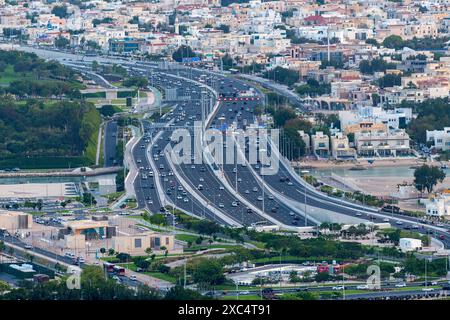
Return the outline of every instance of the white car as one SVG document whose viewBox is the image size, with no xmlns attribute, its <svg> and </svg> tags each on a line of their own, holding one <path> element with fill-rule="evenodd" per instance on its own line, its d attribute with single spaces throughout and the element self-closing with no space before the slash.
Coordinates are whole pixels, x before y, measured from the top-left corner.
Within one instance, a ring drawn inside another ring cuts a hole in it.
<svg viewBox="0 0 450 320">
<path fill-rule="evenodd" d="M 238 206 L 237 202 L 233 201 L 231 205 L 234 207 L 237 207 Z"/>
<path fill-rule="evenodd" d="M 336 286 L 332 287 L 332 290 L 344 290 L 345 287 L 343 286 Z"/>
<path fill-rule="evenodd" d="M 137 277 L 134 275 L 132 275 L 128 278 L 132 281 L 137 281 Z"/>
<path fill-rule="evenodd" d="M 242 295 L 248 295 L 251 293 L 248 291 L 240 291 L 239 294 Z"/>
<path fill-rule="evenodd" d="M 358 285 L 356 288 L 356 289 L 361 290 L 365 290 L 369 289 L 368 285 Z"/>
<path fill-rule="evenodd" d="M 33 249 L 33 246 L 29 244 L 26 244 L 25 247 L 25 249 Z"/>
<path fill-rule="evenodd" d="M 223 203 L 219 203 L 218 207 L 219 205 L 219 208 L 224 208 L 224 204 Z"/>
<path fill-rule="evenodd" d="M 399 284 L 395 284 L 395 287 L 399 288 L 406 287 L 406 283 L 397 283 Z"/>
<path fill-rule="evenodd" d="M 391 221 L 387 218 L 384 218 L 383 221 L 384 222 L 388 222 Z"/>
<path fill-rule="evenodd" d="M 435 291 L 434 290 L 434 288 L 423 288 L 422 291 L 427 292 Z"/>
</svg>

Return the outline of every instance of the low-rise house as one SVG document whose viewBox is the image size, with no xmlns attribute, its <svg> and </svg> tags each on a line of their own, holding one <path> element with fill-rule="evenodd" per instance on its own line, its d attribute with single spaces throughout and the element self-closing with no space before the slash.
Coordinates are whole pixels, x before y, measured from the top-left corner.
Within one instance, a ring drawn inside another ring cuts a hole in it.
<svg viewBox="0 0 450 320">
<path fill-rule="evenodd" d="M 426 213 L 428 216 L 437 217 L 441 217 L 450 215 L 450 192 L 445 192 L 440 195 L 431 198 L 426 201 Z"/>
<path fill-rule="evenodd" d="M 400 250 L 404 252 L 413 251 L 414 251 L 418 250 L 422 248 L 422 242 L 420 239 L 408 238 L 400 238 L 399 243 Z"/>
<path fill-rule="evenodd" d="M 154 252 L 167 250 L 170 252 L 172 252 L 174 248 L 174 235 L 155 233 L 157 232 L 148 231 L 148 232 L 126 235 L 122 235 L 113 237 L 113 247 L 115 251 L 120 252 L 127 253 L 134 256 L 145 255 L 148 248 L 152 249 Z"/>
<path fill-rule="evenodd" d="M 450 127 L 444 127 L 444 129 L 442 130 L 427 130 L 426 133 L 426 140 L 433 143 L 433 146 L 435 149 L 445 151 L 450 150 Z"/>
</svg>

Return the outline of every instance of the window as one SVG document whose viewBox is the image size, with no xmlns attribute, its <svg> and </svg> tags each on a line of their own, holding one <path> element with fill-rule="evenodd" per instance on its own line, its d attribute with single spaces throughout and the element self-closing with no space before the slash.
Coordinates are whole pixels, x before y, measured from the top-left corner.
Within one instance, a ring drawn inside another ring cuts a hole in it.
<svg viewBox="0 0 450 320">
<path fill-rule="evenodd" d="M 169 238 L 170 237 L 166 237 L 165 240 L 165 244 L 168 245 L 169 245 L 169 241 L 170 243 Z"/>
<path fill-rule="evenodd" d="M 134 242 L 134 247 L 137 248 L 141 248 L 142 246 L 142 239 L 138 238 L 136 238 Z"/>
</svg>

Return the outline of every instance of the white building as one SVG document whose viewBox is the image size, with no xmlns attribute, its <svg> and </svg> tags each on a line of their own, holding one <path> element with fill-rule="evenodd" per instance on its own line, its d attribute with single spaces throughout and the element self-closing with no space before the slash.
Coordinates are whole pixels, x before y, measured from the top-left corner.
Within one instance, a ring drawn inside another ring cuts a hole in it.
<svg viewBox="0 0 450 320">
<path fill-rule="evenodd" d="M 440 217 L 448 215 L 450 215 L 450 194 L 442 194 L 442 195 L 432 198 L 427 201 L 426 202 L 426 214 L 430 216 L 436 217 Z"/>
<path fill-rule="evenodd" d="M 414 251 L 422 248 L 422 242 L 420 239 L 406 238 L 400 238 L 399 242 L 399 246 L 401 250 L 401 251 L 405 252 L 410 251 Z"/>
<path fill-rule="evenodd" d="M 450 127 L 444 127 L 444 129 L 442 130 L 433 130 L 431 131 L 427 130 L 426 133 L 426 140 L 434 143 L 434 148 L 445 151 L 450 150 Z"/>
<path fill-rule="evenodd" d="M 410 146 L 410 139 L 408 134 L 403 130 L 392 130 L 387 132 L 383 131 L 373 132 L 355 132 L 355 143 L 358 155 L 368 157 L 389 157 L 410 156 L 412 152 Z"/>
<path fill-rule="evenodd" d="M 411 108 L 396 108 L 393 110 L 384 110 L 380 107 L 358 105 L 357 110 L 339 111 L 339 117 L 341 125 L 343 129 L 347 126 L 359 123 L 362 121 L 371 121 L 375 123 L 381 123 L 385 124 L 389 128 L 396 129 L 405 128 L 407 124 L 411 121 L 413 117 Z"/>
</svg>

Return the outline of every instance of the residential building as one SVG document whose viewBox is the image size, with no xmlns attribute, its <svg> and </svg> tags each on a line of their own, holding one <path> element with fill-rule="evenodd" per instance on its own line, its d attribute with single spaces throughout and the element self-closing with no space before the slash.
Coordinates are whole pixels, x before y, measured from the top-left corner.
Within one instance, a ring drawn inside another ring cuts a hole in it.
<svg viewBox="0 0 450 320">
<path fill-rule="evenodd" d="M 322 132 L 319 131 L 311 137 L 312 150 L 314 154 L 315 155 L 320 158 L 327 158 L 329 157 L 330 149 L 330 144 L 328 135 L 326 135 Z"/>
<path fill-rule="evenodd" d="M 422 242 L 420 239 L 408 238 L 400 238 L 399 243 L 400 250 L 403 252 L 416 251 L 422 248 Z"/>
<path fill-rule="evenodd" d="M 442 130 L 431 130 L 433 131 L 426 130 L 426 140 L 433 143 L 433 146 L 435 149 L 445 151 L 450 150 L 450 127 L 444 127 L 444 129 Z"/>
<path fill-rule="evenodd" d="M 367 157 L 391 157 L 410 156 L 412 155 L 412 151 L 410 147 L 410 136 L 403 130 L 388 130 L 390 131 L 369 132 L 363 131 L 355 133 L 355 145 L 357 150 L 358 156 Z"/>
<path fill-rule="evenodd" d="M 426 214 L 429 216 L 436 217 L 440 217 L 449 216 L 450 214 L 450 192 L 443 192 L 443 193 L 437 196 L 432 197 L 426 201 L 425 206 L 426 204 Z"/>
<path fill-rule="evenodd" d="M 350 147 L 349 145 L 349 141 L 348 137 L 341 132 L 339 132 L 332 136 L 331 137 L 331 153 L 333 158 L 337 160 L 350 160 L 355 159 L 356 155 L 356 153 L 355 149 Z"/>
</svg>

